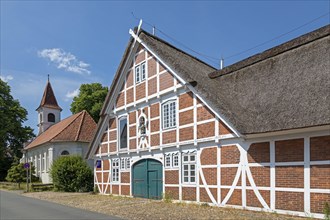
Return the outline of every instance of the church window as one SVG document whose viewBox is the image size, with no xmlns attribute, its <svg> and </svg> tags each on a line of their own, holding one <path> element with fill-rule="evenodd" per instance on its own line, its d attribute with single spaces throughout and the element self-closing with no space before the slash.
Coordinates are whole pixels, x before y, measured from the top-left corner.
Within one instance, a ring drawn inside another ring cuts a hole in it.
<svg viewBox="0 0 330 220">
<path fill-rule="evenodd" d="M 126 117 L 119 119 L 119 141 L 120 139 L 119 144 L 119 149 L 123 149 L 127 148 L 127 119 Z"/>
<path fill-rule="evenodd" d="M 53 113 L 49 113 L 48 116 L 48 122 L 55 122 L 55 115 Z"/>
<path fill-rule="evenodd" d="M 61 152 L 61 156 L 64 156 L 69 155 L 69 152 L 66 150 L 65 150 Z"/>
</svg>

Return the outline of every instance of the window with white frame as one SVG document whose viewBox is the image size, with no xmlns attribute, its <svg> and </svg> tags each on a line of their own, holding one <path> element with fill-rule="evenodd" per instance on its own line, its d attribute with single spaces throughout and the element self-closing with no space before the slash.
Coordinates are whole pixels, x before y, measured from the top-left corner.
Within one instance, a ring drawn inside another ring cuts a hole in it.
<svg viewBox="0 0 330 220">
<path fill-rule="evenodd" d="M 127 118 L 125 117 L 121 118 L 119 120 L 118 134 L 119 132 L 119 150 L 122 149 L 128 148 L 127 147 Z"/>
<path fill-rule="evenodd" d="M 178 167 L 179 165 L 179 158 L 178 154 L 173 154 L 173 167 Z"/>
<path fill-rule="evenodd" d="M 42 154 L 41 157 L 41 171 L 43 172 L 45 169 L 45 165 L 44 160 L 45 162 L 44 158 L 44 154 Z"/>
<path fill-rule="evenodd" d="M 173 128 L 176 127 L 176 101 L 174 100 L 170 100 L 172 101 L 168 101 L 163 104 L 162 105 L 162 119 L 163 129 Z"/>
<path fill-rule="evenodd" d="M 183 183 L 195 183 L 196 181 L 196 154 L 194 153 L 186 153 L 188 154 L 183 154 L 182 159 L 183 178 Z"/>
<path fill-rule="evenodd" d="M 165 159 L 164 163 L 166 168 L 174 168 L 179 166 L 179 160 L 178 151 L 177 153 L 173 153 L 165 154 Z"/>
<path fill-rule="evenodd" d="M 171 154 L 169 154 L 165 156 L 165 167 L 171 167 Z"/>
<path fill-rule="evenodd" d="M 116 159 L 112 161 L 112 181 L 114 182 L 118 182 L 119 180 L 119 159 Z"/>
<path fill-rule="evenodd" d="M 125 165 L 126 159 L 122 158 L 121 161 L 121 165 L 120 169 L 123 169 L 121 170 L 125 169 Z"/>
<path fill-rule="evenodd" d="M 122 158 L 121 161 L 120 169 L 122 170 L 126 170 L 130 169 L 130 158 Z"/>
<path fill-rule="evenodd" d="M 146 63 L 144 62 L 136 66 L 135 67 L 135 75 L 136 83 L 139 83 L 145 80 L 146 78 Z"/>
</svg>

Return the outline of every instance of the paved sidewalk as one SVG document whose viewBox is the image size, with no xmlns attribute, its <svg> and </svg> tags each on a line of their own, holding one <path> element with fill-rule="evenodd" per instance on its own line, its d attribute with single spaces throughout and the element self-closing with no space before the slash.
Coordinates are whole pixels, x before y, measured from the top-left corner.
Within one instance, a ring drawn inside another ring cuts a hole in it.
<svg viewBox="0 0 330 220">
<path fill-rule="evenodd" d="M 66 206 L 55 203 L 27 197 L 23 196 L 16 192 L 4 191 L 0 190 L 0 220 L 12 220 L 16 219 L 25 220 L 58 220 L 62 219 L 69 220 L 100 220 L 98 219 L 107 220 L 119 220 L 118 217 L 102 214 L 81 209 Z"/>
</svg>

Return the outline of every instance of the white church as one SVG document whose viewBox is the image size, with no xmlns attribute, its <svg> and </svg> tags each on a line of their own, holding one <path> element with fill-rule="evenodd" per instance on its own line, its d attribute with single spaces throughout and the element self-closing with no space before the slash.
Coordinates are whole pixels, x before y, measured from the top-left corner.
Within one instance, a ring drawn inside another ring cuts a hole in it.
<svg viewBox="0 0 330 220">
<path fill-rule="evenodd" d="M 83 157 L 88 150 L 88 146 L 93 137 L 96 128 L 96 124 L 92 117 L 84 110 L 65 119 L 61 120 L 61 113 L 62 109 L 58 104 L 49 79 L 48 80 L 39 106 L 36 110 L 38 113 L 38 134 L 36 138 L 25 146 L 23 150 L 24 153 L 21 162 L 32 162 L 35 167 L 36 174 L 43 183 L 51 183 L 51 180 L 49 170 L 53 161 L 59 157 L 69 155 L 79 155 Z"/>
</svg>

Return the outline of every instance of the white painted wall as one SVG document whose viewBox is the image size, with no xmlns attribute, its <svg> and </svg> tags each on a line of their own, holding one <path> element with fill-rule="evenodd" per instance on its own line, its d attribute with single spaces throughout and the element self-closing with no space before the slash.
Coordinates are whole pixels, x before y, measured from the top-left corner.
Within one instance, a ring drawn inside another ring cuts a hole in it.
<svg viewBox="0 0 330 220">
<path fill-rule="evenodd" d="M 61 154 L 64 150 L 68 151 L 70 155 L 78 155 L 84 157 L 88 149 L 88 143 L 80 142 L 59 142 L 55 143 L 47 143 L 34 148 L 28 150 L 27 155 L 26 155 L 30 162 L 32 161 L 35 167 L 36 175 L 41 178 L 42 183 L 51 183 L 52 181 L 50 177 L 49 170 L 54 160 L 55 160 L 61 156 Z M 88 160 L 87 162 L 92 169 L 93 166 L 93 160 Z"/>
</svg>

